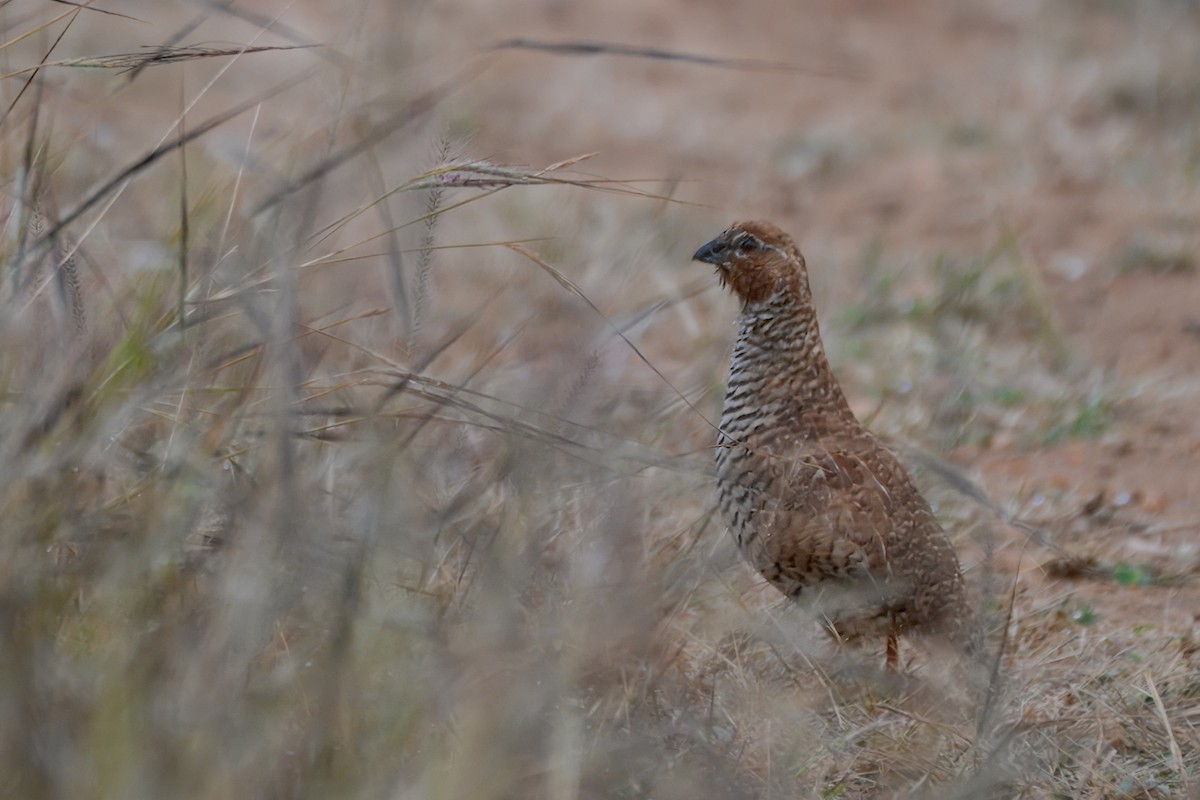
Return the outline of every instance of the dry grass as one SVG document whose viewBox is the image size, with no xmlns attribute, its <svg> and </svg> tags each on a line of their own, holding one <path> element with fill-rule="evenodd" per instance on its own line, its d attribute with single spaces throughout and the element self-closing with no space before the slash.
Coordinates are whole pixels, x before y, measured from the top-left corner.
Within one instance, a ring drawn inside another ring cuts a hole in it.
<svg viewBox="0 0 1200 800">
<path fill-rule="evenodd" d="M 5 4 L 0 159 L 5 177 L 0 328 L 0 654 L 0 793 L 7 797 L 914 797 L 1183 797 L 1200 786 L 1200 648 L 1164 616 L 1107 626 L 1081 596 L 1012 582 L 1046 552 L 944 483 L 928 482 L 965 555 L 1002 660 L 985 691 L 916 645 L 904 681 L 879 675 L 874 651 L 837 651 L 739 562 L 711 506 L 709 446 L 720 395 L 731 302 L 684 261 L 710 230 L 673 197 L 674 183 L 599 178 L 559 152 L 531 168 L 473 152 L 452 94 L 491 62 L 458 63 L 455 74 L 429 68 L 413 11 L 351 5 L 327 49 L 291 29 L 248 14 L 209 22 L 155 18 L 163 47 L 88 62 L 137 70 L 122 76 L 48 69 L 83 62 L 57 52 L 78 31 L 86 53 L 107 35 L 126 53 L 131 19 Z M 831 349 L 853 394 L 883 432 L 939 450 L 1004 442 L 1028 448 L 1104 434 L 1125 390 L 1066 346 L 1034 266 L 1009 238 L 967 256 L 899 264 L 872 250 L 847 313 L 828 315 Z M 1061 548 L 1130 522 L 1120 515 L 1075 517 L 1070 493 L 1024 498 Z M 1100 590 L 1156 576 L 1103 553 L 1087 579 Z M 237 45 L 180 45 L 177 36 L 207 23 Z"/>
</svg>

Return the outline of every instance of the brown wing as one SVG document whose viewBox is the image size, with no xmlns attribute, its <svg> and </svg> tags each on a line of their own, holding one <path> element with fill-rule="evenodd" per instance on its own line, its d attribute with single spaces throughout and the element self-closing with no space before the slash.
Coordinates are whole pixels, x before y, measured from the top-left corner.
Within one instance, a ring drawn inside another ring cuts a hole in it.
<svg viewBox="0 0 1200 800">
<path fill-rule="evenodd" d="M 957 564 L 949 545 L 930 554 L 929 539 L 945 539 L 928 506 L 895 456 L 868 434 L 852 438 L 803 442 L 773 456 L 772 477 L 760 498 L 759 536 L 746 549 L 747 558 L 773 583 L 788 595 L 800 595 L 808 586 L 825 615 L 836 620 L 874 620 L 880 617 L 908 617 L 923 578 L 913 560 L 913 554 L 936 560 L 957 577 Z"/>
</svg>

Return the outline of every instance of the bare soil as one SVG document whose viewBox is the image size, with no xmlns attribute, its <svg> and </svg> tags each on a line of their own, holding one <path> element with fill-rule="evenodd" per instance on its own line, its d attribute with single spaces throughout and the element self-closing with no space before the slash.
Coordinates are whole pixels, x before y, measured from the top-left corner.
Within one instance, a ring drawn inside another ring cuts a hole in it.
<svg viewBox="0 0 1200 800">
<path fill-rule="evenodd" d="M 509 50 L 467 91 L 480 120 L 471 150 L 497 159 L 533 163 L 595 150 L 589 169 L 609 176 L 660 177 L 677 199 L 700 203 L 695 231 L 713 231 L 738 218 L 769 217 L 794 233 L 823 274 L 829 306 L 857 295 L 847 268 L 870 245 L 917 260 L 986 250 L 1008 235 L 1032 267 L 1054 326 L 1072 357 L 1101 371 L 1121 395 L 1102 432 L 1056 444 L 965 447 L 952 454 L 1000 503 L 1011 507 L 1045 494 L 1055 501 L 1027 514 L 1084 528 L 1063 545 L 1081 557 L 1152 564 L 1180 579 L 1168 587 L 1124 586 L 1022 569 L 1020 580 L 1039 596 L 1074 593 L 1097 606 L 1101 626 L 1123 629 L 1160 617 L 1174 633 L 1196 636 L 1198 546 L 1200 425 L 1200 271 L 1198 267 L 1200 92 L 1200 16 L 1193 4 L 841 2 L 731 4 L 688 2 L 525 5 L 498 20 L 481 5 L 459 2 L 432 11 L 466 51 L 515 37 L 552 40 L 608 40 L 725 58 L 751 57 L 800 67 L 796 73 L 738 71 L 610 56 L 565 57 Z M 1022 545 L 1024 563 L 1042 563 L 1048 556 Z"/>
</svg>

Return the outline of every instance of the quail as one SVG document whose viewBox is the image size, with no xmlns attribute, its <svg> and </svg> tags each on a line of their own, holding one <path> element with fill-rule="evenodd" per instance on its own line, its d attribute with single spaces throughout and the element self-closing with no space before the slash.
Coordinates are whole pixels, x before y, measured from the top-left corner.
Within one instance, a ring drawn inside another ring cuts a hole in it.
<svg viewBox="0 0 1200 800">
<path fill-rule="evenodd" d="M 887 636 L 886 665 L 890 672 L 898 668 L 898 635 L 909 633 L 934 636 L 968 650 L 973 640 L 964 581 L 955 551 L 928 504 L 895 454 L 857 420 L 828 362 L 820 334 L 804 258 L 789 235 L 766 221 L 737 223 L 698 249 L 693 259 L 714 265 L 719 280 L 741 303 L 716 446 L 717 488 L 721 513 L 744 558 L 783 594 L 809 602 L 837 637 Z"/>
</svg>

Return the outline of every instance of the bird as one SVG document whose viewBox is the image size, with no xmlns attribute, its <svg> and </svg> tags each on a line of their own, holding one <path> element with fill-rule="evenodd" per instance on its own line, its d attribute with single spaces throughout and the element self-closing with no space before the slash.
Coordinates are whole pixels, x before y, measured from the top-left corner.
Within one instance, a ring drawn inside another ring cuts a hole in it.
<svg viewBox="0 0 1200 800">
<path fill-rule="evenodd" d="M 717 491 L 720 511 L 744 558 L 784 595 L 810 601 L 828 630 L 839 640 L 886 636 L 886 671 L 897 672 L 900 634 L 934 637 L 970 653 L 975 639 L 964 579 L 955 550 L 929 505 L 896 455 L 856 418 L 825 354 L 804 257 L 790 236 L 771 222 L 739 222 L 695 251 L 694 260 L 714 265 L 720 283 L 741 302 L 715 450 Z"/>
</svg>

